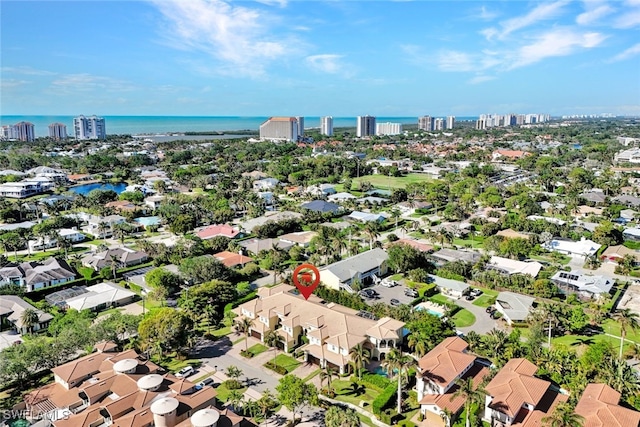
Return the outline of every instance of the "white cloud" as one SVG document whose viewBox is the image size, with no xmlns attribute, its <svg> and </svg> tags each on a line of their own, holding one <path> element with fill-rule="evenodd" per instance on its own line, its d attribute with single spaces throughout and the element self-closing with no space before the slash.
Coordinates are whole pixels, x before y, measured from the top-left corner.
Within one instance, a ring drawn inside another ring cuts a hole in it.
<svg viewBox="0 0 640 427">
<path fill-rule="evenodd" d="M 625 29 L 635 27 L 640 25 L 640 9 L 635 10 L 627 11 L 617 18 L 614 24 L 615 27 Z"/>
<path fill-rule="evenodd" d="M 19 66 L 17 67 L 2 67 L 1 70 L 3 73 L 7 73 L 25 75 L 33 75 L 42 76 L 51 75 L 55 75 L 56 73 L 49 71 L 35 69 L 31 67 L 27 66 Z"/>
<path fill-rule="evenodd" d="M 638 43 L 620 53 L 612 58 L 611 61 L 612 62 L 622 61 L 628 59 L 637 55 L 640 54 L 640 43 Z"/>
<path fill-rule="evenodd" d="M 11 79 L 7 79 L 3 78 L 0 82 L 0 87 L 3 89 L 7 89 L 19 87 L 25 85 L 29 83 L 30 82 L 25 80 Z"/>
<path fill-rule="evenodd" d="M 473 57 L 469 54 L 457 51 L 444 51 L 439 53 L 436 60 L 438 68 L 442 71 L 465 72 L 473 71 L 476 69 Z"/>
<path fill-rule="evenodd" d="M 611 13 L 615 10 L 606 4 L 598 5 L 595 8 L 591 6 L 595 3 L 590 1 L 586 2 L 587 10 L 579 15 L 576 19 L 576 23 L 580 25 L 589 25 L 595 23 L 601 18 Z"/>
<path fill-rule="evenodd" d="M 342 61 L 343 55 L 331 54 L 319 54 L 317 55 L 306 56 L 305 60 L 312 69 L 330 74 L 349 73 Z"/>
<path fill-rule="evenodd" d="M 233 76 L 243 76 L 258 77 L 264 74 L 266 66 L 273 61 L 280 59 L 291 53 L 296 43 L 291 40 L 279 39 L 272 35 L 272 29 L 278 22 L 276 18 L 263 11 L 242 6 L 236 6 L 221 0 L 151 0 L 170 24 L 169 30 L 162 28 L 162 32 L 175 48 L 200 51 L 208 54 L 221 62 L 221 66 L 216 68 L 218 72 Z M 279 2 L 271 2 L 282 5 L 287 2 Z"/>
<path fill-rule="evenodd" d="M 539 35 L 532 43 L 520 47 L 514 60 L 508 68 L 511 69 L 529 65 L 540 61 L 548 57 L 556 57 L 569 55 L 580 49 L 587 49 L 596 47 L 602 43 L 607 37 L 601 33 L 593 32 L 582 33 L 567 29 L 555 29 Z"/>
<path fill-rule="evenodd" d="M 467 81 L 467 83 L 472 84 L 478 84 L 496 79 L 497 78 L 495 76 L 481 75 L 474 77 Z"/>
<path fill-rule="evenodd" d="M 551 3 L 543 3 L 536 7 L 527 14 L 500 22 L 501 30 L 493 28 L 486 29 L 482 33 L 490 40 L 494 37 L 498 37 L 499 39 L 503 39 L 510 34 L 515 31 L 528 27 L 541 21 L 551 19 L 559 15 L 564 7 L 568 2 L 564 0 Z"/>
<path fill-rule="evenodd" d="M 84 73 L 74 74 L 62 75 L 51 82 L 50 90 L 55 93 L 64 93 L 87 92 L 99 89 L 102 91 L 107 90 L 110 92 L 123 91 L 129 91 L 135 88 L 132 84 L 121 80 L 100 76 L 96 76 Z"/>
<path fill-rule="evenodd" d="M 272 6 L 276 5 L 280 7 L 286 7 L 288 3 L 288 0 L 254 0 L 256 1 L 263 4 L 267 5 Z"/>
</svg>

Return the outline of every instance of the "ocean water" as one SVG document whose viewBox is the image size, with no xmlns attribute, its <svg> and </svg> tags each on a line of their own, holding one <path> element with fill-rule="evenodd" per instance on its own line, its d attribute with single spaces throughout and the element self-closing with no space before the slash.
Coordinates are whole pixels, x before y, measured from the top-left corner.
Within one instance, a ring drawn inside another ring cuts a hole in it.
<svg viewBox="0 0 640 427">
<path fill-rule="evenodd" d="M 267 120 L 269 116 L 259 117 L 224 116 L 100 116 L 104 117 L 107 134 L 129 134 L 133 135 L 146 134 L 159 134 L 191 132 L 253 130 L 257 131 L 262 123 Z M 73 134 L 73 116 L 39 116 L 1 115 L 0 120 L 0 125 L 12 125 L 22 121 L 34 123 L 36 137 L 48 136 L 48 124 L 59 122 L 66 125 L 68 134 Z M 377 123 L 392 122 L 407 124 L 417 124 L 419 117 L 386 117 L 378 116 Z M 334 117 L 334 127 L 356 127 L 356 117 Z M 305 116 L 305 128 L 318 128 L 320 124 L 320 116 Z M 460 117 L 456 120 L 474 120 L 476 117 Z"/>
</svg>

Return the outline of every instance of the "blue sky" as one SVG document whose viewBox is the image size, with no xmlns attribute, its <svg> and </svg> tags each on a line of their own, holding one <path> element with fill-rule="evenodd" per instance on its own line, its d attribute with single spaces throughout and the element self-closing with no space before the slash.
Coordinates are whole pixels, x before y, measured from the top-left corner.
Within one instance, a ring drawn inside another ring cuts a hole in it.
<svg viewBox="0 0 640 427">
<path fill-rule="evenodd" d="M 369 114 L 385 116 L 453 115 L 464 116 L 486 113 L 523 113 L 576 114 L 607 113 L 640 115 L 640 0 L 600 1 L 314 1 L 263 0 L 259 1 L 185 0 L 121 1 L 0 1 L 1 50 L 1 114 L 194 115 L 320 115 L 351 116 Z"/>
</svg>

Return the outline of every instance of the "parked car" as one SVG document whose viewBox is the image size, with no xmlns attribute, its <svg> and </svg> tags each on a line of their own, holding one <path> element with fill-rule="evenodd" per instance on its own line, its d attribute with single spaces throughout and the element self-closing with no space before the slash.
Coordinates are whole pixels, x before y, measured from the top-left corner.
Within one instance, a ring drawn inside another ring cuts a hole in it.
<svg viewBox="0 0 640 427">
<path fill-rule="evenodd" d="M 470 294 L 465 297 L 465 298 L 467 301 L 471 301 L 475 299 L 475 296 Z"/>
<path fill-rule="evenodd" d="M 391 299 L 390 302 L 391 306 L 399 306 L 401 304 L 399 300 L 395 299 Z"/>
<path fill-rule="evenodd" d="M 416 298 L 420 295 L 419 294 L 415 289 L 407 288 L 404 290 L 404 294 L 409 297 Z"/>
<path fill-rule="evenodd" d="M 383 279 L 380 284 L 381 286 L 390 288 L 396 286 L 397 284 L 395 281 L 386 279 Z"/>
<path fill-rule="evenodd" d="M 209 386 L 214 384 L 214 380 L 210 377 L 209 377 L 198 383 L 195 385 L 196 390 L 200 390 L 206 386 Z"/>
<path fill-rule="evenodd" d="M 184 378 L 189 376 L 195 373 L 195 369 L 191 366 L 186 366 L 178 371 L 175 375 L 178 378 Z"/>
<path fill-rule="evenodd" d="M 487 312 L 485 313 L 492 313 L 497 310 L 496 309 L 494 306 L 491 306 L 487 307 L 485 311 Z"/>
<path fill-rule="evenodd" d="M 475 289 L 475 288 L 470 291 L 469 295 L 471 295 L 475 297 L 482 295 L 483 292 L 479 289 Z"/>
</svg>

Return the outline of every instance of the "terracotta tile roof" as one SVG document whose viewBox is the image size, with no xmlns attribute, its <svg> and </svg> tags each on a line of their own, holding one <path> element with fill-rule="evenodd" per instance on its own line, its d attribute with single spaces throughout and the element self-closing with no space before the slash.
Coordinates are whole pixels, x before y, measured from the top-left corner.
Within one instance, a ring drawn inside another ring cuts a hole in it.
<svg viewBox="0 0 640 427">
<path fill-rule="evenodd" d="M 107 359 L 114 356 L 112 354 L 104 353 L 93 353 L 62 365 L 52 369 L 53 373 L 67 383 L 75 382 L 88 376 L 89 375 L 99 372 L 101 364 Z"/>
<path fill-rule="evenodd" d="M 552 414 L 558 404 L 567 401 L 569 396 L 567 395 L 561 394 L 550 388 L 547 391 L 536 409 L 532 411 L 521 411 L 510 427 L 546 427 L 547 425 L 542 420 L 546 417 Z"/>
<path fill-rule="evenodd" d="M 636 427 L 640 426 L 640 412 L 619 406 L 620 393 L 605 384 L 589 384 L 585 389 L 574 411 L 585 418 L 584 427 Z"/>
<path fill-rule="evenodd" d="M 230 238 L 234 238 L 239 234 L 239 230 L 225 224 L 219 225 L 212 225 L 204 228 L 198 231 L 196 235 L 202 239 L 209 239 L 218 236 L 224 236 Z"/>
<path fill-rule="evenodd" d="M 492 397 L 491 402 L 489 406 L 495 410 L 507 414 L 511 417 L 515 417 L 526 402 L 536 407 L 549 388 L 551 383 L 533 376 L 537 370 L 536 366 L 525 359 L 517 358 L 509 361 L 496 375 L 493 379 L 486 387 L 487 394 Z"/>
<path fill-rule="evenodd" d="M 435 249 L 432 245 L 426 244 L 413 239 L 400 239 L 396 241 L 389 244 L 388 246 L 403 244 L 410 246 L 420 251 L 425 252 L 431 252 Z"/>
<path fill-rule="evenodd" d="M 459 412 L 464 405 L 464 398 L 461 396 L 453 397 L 459 387 L 456 384 L 443 394 L 430 394 L 424 395 L 423 399 L 419 402 L 420 404 L 435 405 L 442 410 L 447 409 L 455 414 Z M 485 377 L 490 373 L 489 369 L 478 364 L 475 364 L 460 378 L 465 379 L 469 377 L 473 377 L 473 385 L 476 387 L 481 384 Z"/>
<path fill-rule="evenodd" d="M 228 251 L 224 251 L 214 254 L 213 256 L 220 261 L 227 267 L 231 268 L 239 265 L 242 266 L 248 263 L 253 261 L 253 259 L 249 257 L 239 254 Z"/>
<path fill-rule="evenodd" d="M 471 365 L 475 363 L 476 357 L 470 354 L 464 353 L 468 346 L 466 342 L 458 337 L 448 337 L 419 360 L 418 364 L 421 374 L 429 380 L 442 386 L 448 385 Z"/>
</svg>

